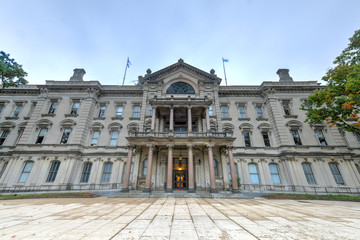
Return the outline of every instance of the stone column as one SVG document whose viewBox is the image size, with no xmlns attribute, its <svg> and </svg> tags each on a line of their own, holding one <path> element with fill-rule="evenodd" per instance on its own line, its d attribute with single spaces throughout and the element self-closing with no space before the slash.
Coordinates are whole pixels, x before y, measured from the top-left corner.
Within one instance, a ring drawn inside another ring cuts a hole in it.
<svg viewBox="0 0 360 240">
<path fill-rule="evenodd" d="M 152 117 L 151 128 L 151 132 L 154 132 L 155 130 L 156 115 L 156 112 L 157 108 L 155 107 L 153 107 Z"/>
<path fill-rule="evenodd" d="M 193 154 L 193 146 L 192 144 L 188 144 L 188 178 L 188 192 L 190 193 L 195 192 L 194 181 L 194 171 Z"/>
<path fill-rule="evenodd" d="M 152 166 L 153 150 L 154 146 L 151 144 L 149 145 L 148 146 L 149 150 L 148 151 L 148 165 L 147 169 L 146 174 L 145 188 L 144 188 L 143 192 L 151 192 L 151 184 Z"/>
<path fill-rule="evenodd" d="M 192 119 L 191 106 L 188 106 L 188 119 L 187 123 L 188 127 L 188 132 L 192 132 Z"/>
<path fill-rule="evenodd" d="M 208 152 L 209 166 L 210 184 L 210 193 L 217 193 L 218 191 L 216 189 L 215 173 L 214 168 L 213 150 L 213 145 L 208 144 Z"/>
<path fill-rule="evenodd" d="M 174 129 L 174 107 L 172 106 L 170 106 L 170 117 L 169 130 L 172 132 Z"/>
<path fill-rule="evenodd" d="M 210 121 L 209 110 L 209 106 L 206 106 L 206 131 L 209 132 L 210 132 Z"/>
<path fill-rule="evenodd" d="M 124 180 L 123 185 L 121 192 L 129 192 L 129 184 L 131 169 L 132 161 L 133 151 L 133 147 L 134 146 L 130 145 L 128 147 L 128 155 L 126 165 Z"/>
<path fill-rule="evenodd" d="M 239 190 L 237 181 L 236 176 L 235 165 L 233 155 L 233 151 L 231 146 L 229 147 L 228 148 L 228 154 L 230 170 L 231 175 L 232 187 L 232 191 L 233 193 L 237 193 L 241 192 Z"/>
<path fill-rule="evenodd" d="M 168 150 L 168 156 L 167 173 L 167 181 L 166 192 L 171 192 L 173 191 L 172 187 L 173 183 L 173 149 L 174 145 L 170 144 L 168 146 L 167 144 Z"/>
</svg>

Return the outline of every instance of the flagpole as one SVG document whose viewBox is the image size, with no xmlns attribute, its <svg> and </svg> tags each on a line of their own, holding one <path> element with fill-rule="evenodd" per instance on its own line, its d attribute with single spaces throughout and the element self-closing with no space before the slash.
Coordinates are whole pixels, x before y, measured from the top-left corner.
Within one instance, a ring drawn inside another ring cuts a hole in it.
<svg viewBox="0 0 360 240">
<path fill-rule="evenodd" d="M 224 72 L 225 82 L 227 87 L 227 81 L 225 68 L 224 61 L 223 57 L 222 59 Z"/>
<path fill-rule="evenodd" d="M 127 59 L 125 70 L 123 81 L 122 85 L 124 85 L 126 74 L 128 66 L 129 60 L 129 56 Z"/>
</svg>

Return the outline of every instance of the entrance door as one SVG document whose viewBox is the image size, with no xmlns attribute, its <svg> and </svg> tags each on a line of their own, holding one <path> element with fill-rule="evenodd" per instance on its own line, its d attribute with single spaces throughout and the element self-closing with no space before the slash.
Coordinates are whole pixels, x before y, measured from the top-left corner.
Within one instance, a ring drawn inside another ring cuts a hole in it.
<svg viewBox="0 0 360 240">
<path fill-rule="evenodd" d="M 173 189 L 177 190 L 181 190 L 189 188 L 188 187 L 188 174 L 187 170 L 174 170 L 173 173 Z"/>
</svg>

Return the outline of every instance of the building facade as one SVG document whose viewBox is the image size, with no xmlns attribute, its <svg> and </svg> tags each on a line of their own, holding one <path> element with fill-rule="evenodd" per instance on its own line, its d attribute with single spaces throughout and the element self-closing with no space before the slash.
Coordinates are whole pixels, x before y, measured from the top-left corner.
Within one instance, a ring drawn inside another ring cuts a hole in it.
<svg viewBox="0 0 360 240">
<path fill-rule="evenodd" d="M 161 190 L 168 192 L 206 190 L 213 192 L 228 190 L 235 192 L 242 190 L 342 192 L 360 192 L 360 134 L 347 132 L 325 125 L 310 125 L 304 122 L 306 118 L 305 112 L 299 109 L 313 91 L 324 88 L 315 81 L 293 81 L 286 69 L 278 69 L 279 81 L 265 82 L 259 85 L 220 86 L 221 80 L 212 70 L 208 73 L 185 63 L 181 58 L 177 63 L 153 73 L 149 68 L 136 85 L 102 85 L 97 81 L 83 81 L 84 69 L 75 69 L 70 81 L 48 81 L 43 85 L 29 85 L 16 88 L 4 89 L 0 94 L 0 191 L 26 190 L 117 189 L 126 192 L 134 189 L 146 191 Z"/>
</svg>

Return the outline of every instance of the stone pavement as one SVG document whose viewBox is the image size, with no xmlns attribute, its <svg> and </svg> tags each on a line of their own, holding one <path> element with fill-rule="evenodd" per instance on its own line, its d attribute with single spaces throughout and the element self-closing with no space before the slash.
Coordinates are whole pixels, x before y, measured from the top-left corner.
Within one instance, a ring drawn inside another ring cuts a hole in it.
<svg viewBox="0 0 360 240">
<path fill-rule="evenodd" d="M 259 198 L 253 199 L 241 199 L 169 198 L 147 199 L 106 198 L 102 197 L 91 199 L 56 199 L 6 200 L 0 201 L 0 239 L 34 239 L 38 240 L 47 239 L 82 239 L 86 240 L 103 239 L 212 239 L 345 239 L 360 239 L 360 203 L 333 201 L 324 201 L 268 200 Z"/>
</svg>

